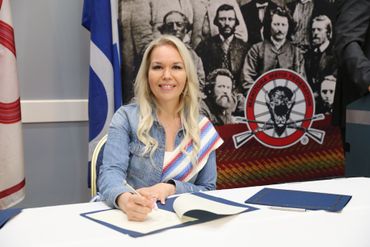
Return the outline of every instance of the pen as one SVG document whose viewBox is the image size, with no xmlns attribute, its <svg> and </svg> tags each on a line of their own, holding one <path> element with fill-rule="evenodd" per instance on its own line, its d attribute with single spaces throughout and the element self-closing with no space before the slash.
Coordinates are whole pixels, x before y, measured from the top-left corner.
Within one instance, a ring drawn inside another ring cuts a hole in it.
<svg viewBox="0 0 370 247">
<path fill-rule="evenodd" d="M 133 188 L 130 184 L 129 185 L 125 179 L 124 184 L 129 190 L 129 192 L 137 195 L 140 195 L 140 193 Z"/>
<path fill-rule="evenodd" d="M 138 191 L 133 188 L 130 184 L 129 185 L 125 179 L 124 184 L 129 190 L 129 192 L 137 195 L 141 195 Z M 155 201 L 154 203 L 154 209 L 158 209 L 158 207 Z"/>
<path fill-rule="evenodd" d="M 286 207 L 282 207 L 272 206 L 269 208 L 275 210 L 288 211 L 303 212 L 307 211 L 306 209 L 302 208 L 298 208 Z"/>
</svg>

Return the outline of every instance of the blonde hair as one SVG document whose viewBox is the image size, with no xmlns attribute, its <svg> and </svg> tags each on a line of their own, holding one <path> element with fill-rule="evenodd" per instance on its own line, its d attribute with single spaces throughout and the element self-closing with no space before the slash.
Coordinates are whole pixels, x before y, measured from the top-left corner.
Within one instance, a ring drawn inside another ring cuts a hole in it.
<svg viewBox="0 0 370 247">
<path fill-rule="evenodd" d="M 150 158 L 158 147 L 158 141 L 149 134 L 154 121 L 154 113 L 157 107 L 156 100 L 152 92 L 151 92 L 148 80 L 148 74 L 151 56 L 152 51 L 157 47 L 168 45 L 176 48 L 183 60 L 187 79 L 184 89 L 180 97 L 180 103 L 177 112 L 179 113 L 181 122 L 184 129 L 185 135 L 183 140 L 180 144 L 182 152 L 190 156 L 193 164 L 196 164 L 197 160 L 196 158 L 200 148 L 200 131 L 198 126 L 199 112 L 199 84 L 194 64 L 191 56 L 187 48 L 184 43 L 174 36 L 167 35 L 163 35 L 151 42 L 146 49 L 134 84 L 135 96 L 135 100 L 139 107 L 140 111 L 139 121 L 137 133 L 138 139 L 145 144 L 144 154 L 150 153 Z M 186 152 L 187 144 L 190 139 L 193 145 L 193 148 L 191 152 Z"/>
</svg>

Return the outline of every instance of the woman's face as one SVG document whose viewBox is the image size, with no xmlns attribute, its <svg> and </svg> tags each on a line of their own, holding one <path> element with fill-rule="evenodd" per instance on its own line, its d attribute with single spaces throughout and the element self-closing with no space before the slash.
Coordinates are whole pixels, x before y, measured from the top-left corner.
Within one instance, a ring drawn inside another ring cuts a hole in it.
<svg viewBox="0 0 370 247">
<path fill-rule="evenodd" d="M 185 68 L 183 60 L 178 51 L 175 47 L 166 44 L 157 47 L 153 49 L 150 57 L 150 61 L 148 73 L 148 79 L 150 88 L 157 101 L 159 105 L 169 104 L 173 104 L 177 105 L 179 102 L 180 96 L 184 89 L 187 79 Z"/>
</svg>

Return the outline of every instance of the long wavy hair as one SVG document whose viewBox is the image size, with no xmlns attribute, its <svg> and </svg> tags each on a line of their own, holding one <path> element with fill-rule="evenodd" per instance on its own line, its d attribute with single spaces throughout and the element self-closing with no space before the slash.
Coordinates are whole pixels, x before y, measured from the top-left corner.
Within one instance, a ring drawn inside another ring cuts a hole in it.
<svg viewBox="0 0 370 247">
<path fill-rule="evenodd" d="M 197 161 L 197 155 L 200 148 L 200 130 L 198 125 L 199 115 L 199 102 L 200 98 L 199 89 L 199 84 L 194 64 L 191 56 L 187 48 L 184 43 L 174 36 L 168 35 L 163 35 L 151 42 L 146 49 L 134 84 L 135 96 L 135 102 L 139 105 L 140 113 L 137 135 L 139 140 L 145 144 L 144 154 L 150 153 L 150 157 L 152 157 L 154 152 L 158 147 L 158 141 L 150 135 L 150 130 L 154 122 L 158 105 L 154 96 L 150 89 L 148 78 L 148 73 L 151 60 L 152 51 L 157 47 L 168 45 L 176 48 L 183 60 L 187 79 L 184 89 L 180 97 L 179 106 L 177 110 L 186 136 L 180 144 L 182 152 L 183 152 L 190 156 L 190 157 L 194 165 Z M 189 152 L 186 151 L 187 145 L 189 140 L 191 140 L 194 148 Z"/>
</svg>

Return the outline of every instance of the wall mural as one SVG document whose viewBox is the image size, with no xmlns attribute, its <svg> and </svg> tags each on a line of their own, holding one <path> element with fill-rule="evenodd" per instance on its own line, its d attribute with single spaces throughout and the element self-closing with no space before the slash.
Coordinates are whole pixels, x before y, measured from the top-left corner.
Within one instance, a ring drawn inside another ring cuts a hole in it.
<svg viewBox="0 0 370 247">
<path fill-rule="evenodd" d="M 149 42 L 161 34 L 168 34 L 176 36 L 186 44 L 194 60 L 200 84 L 202 98 L 201 111 L 214 123 L 225 142 L 217 151 L 218 173 L 218 189 L 226 188 L 332 177 L 344 175 L 344 158 L 339 129 L 331 125 L 332 106 L 334 97 L 336 80 L 336 61 L 332 50 L 333 36 L 332 26 L 335 14 L 334 0 L 208 0 L 119 0 L 119 11 L 120 44 L 122 55 L 122 91 L 124 103 L 128 103 L 133 97 L 133 82 L 143 53 Z"/>
</svg>

